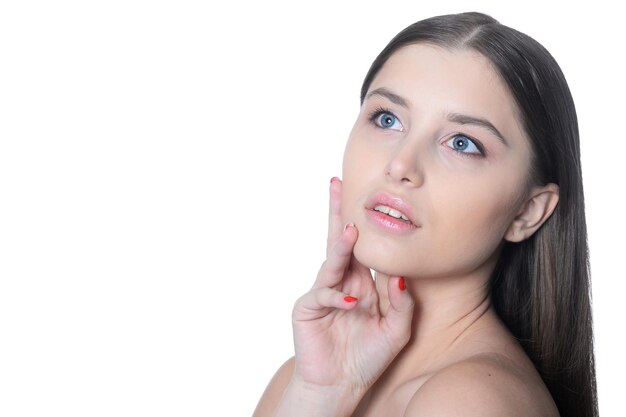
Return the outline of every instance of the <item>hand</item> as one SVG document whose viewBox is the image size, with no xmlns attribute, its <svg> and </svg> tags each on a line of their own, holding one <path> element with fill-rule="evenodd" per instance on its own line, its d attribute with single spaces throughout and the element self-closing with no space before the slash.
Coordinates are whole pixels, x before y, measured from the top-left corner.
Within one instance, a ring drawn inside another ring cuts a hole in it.
<svg viewBox="0 0 626 417">
<path fill-rule="evenodd" d="M 399 277 L 385 277 L 387 287 L 378 292 L 369 268 L 354 259 L 353 249 L 358 237 L 358 230 L 353 225 L 344 229 L 341 219 L 341 181 L 335 178 L 330 187 L 330 201 L 327 258 L 321 267 L 312 289 L 297 301 L 293 310 L 293 321 L 295 352 L 295 362 L 294 379 L 311 387 L 338 387 L 363 396 L 409 340 L 414 303 L 408 292 L 403 290 L 404 279 Z M 388 306 L 381 312 L 381 305 Z"/>
</svg>

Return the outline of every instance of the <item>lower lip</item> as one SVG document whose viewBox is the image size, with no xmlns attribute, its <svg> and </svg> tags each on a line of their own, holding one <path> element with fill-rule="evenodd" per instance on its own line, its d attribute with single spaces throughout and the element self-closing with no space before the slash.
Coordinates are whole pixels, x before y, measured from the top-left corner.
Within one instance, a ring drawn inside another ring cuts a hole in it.
<svg viewBox="0 0 626 417">
<path fill-rule="evenodd" d="M 367 216 L 369 220 L 381 228 L 389 232 L 404 233 L 412 232 L 418 228 L 415 224 L 408 224 L 403 221 L 399 219 L 394 218 L 385 214 L 371 209 L 367 209 Z"/>
</svg>

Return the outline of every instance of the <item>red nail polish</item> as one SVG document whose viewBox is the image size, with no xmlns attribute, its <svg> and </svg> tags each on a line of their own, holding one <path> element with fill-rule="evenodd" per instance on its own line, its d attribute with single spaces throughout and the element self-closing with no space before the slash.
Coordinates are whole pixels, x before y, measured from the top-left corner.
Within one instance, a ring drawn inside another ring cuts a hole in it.
<svg viewBox="0 0 626 417">
<path fill-rule="evenodd" d="M 350 302 L 354 302 L 358 300 L 358 298 L 350 296 L 345 296 L 344 299 L 345 301 Z"/>
<path fill-rule="evenodd" d="M 404 277 L 400 277 L 399 282 L 399 287 L 401 291 L 404 291 L 406 288 L 405 278 Z"/>
</svg>

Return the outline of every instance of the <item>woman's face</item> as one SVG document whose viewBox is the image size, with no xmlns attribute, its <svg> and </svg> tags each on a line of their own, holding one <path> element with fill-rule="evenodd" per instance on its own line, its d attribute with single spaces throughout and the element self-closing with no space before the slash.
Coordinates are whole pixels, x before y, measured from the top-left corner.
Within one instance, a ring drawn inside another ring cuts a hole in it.
<svg viewBox="0 0 626 417">
<path fill-rule="evenodd" d="M 493 267 L 507 229 L 526 201 L 531 154 L 529 142 L 519 123 L 514 102 L 508 90 L 485 58 L 473 50 L 453 51 L 425 44 L 417 44 L 402 47 L 390 57 L 372 82 L 346 146 L 343 163 L 342 215 L 344 222 L 354 222 L 360 233 L 353 253 L 361 263 L 382 273 L 412 277 L 458 276 Z M 374 206 L 397 204 L 396 208 L 412 220 L 411 225 L 374 210 Z"/>
</svg>

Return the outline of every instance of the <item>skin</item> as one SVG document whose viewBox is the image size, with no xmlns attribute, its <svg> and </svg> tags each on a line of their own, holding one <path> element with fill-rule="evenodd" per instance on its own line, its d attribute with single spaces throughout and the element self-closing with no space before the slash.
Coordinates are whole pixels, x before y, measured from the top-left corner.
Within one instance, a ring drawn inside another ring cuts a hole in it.
<svg viewBox="0 0 626 417">
<path fill-rule="evenodd" d="M 531 145 L 520 124 L 512 97 L 487 60 L 474 51 L 445 49 L 425 44 L 406 45 L 391 56 L 373 81 L 368 93 L 386 91 L 402 98 L 407 106 L 393 102 L 386 93 L 367 95 L 346 145 L 342 180 L 331 181 L 327 257 L 311 290 L 296 302 L 293 313 L 295 356 L 278 371 L 260 401 L 254 416 L 447 416 L 558 415 L 550 394 L 526 354 L 497 316 L 490 302 L 488 282 L 504 240 L 517 242 L 528 238 L 548 219 L 558 202 L 558 185 L 529 184 Z M 400 197 L 413 208 L 419 228 L 402 236 L 382 230 L 366 218 L 365 200 L 380 190 Z M 486 119 L 499 131 L 506 144 L 484 126 L 449 121 L 451 112 Z M 356 297 L 359 301 L 346 301 L 345 295 Z M 400 285 L 400 276 L 405 277 L 406 289 Z M 369 116 L 381 107 L 386 112 Z"/>
</svg>

